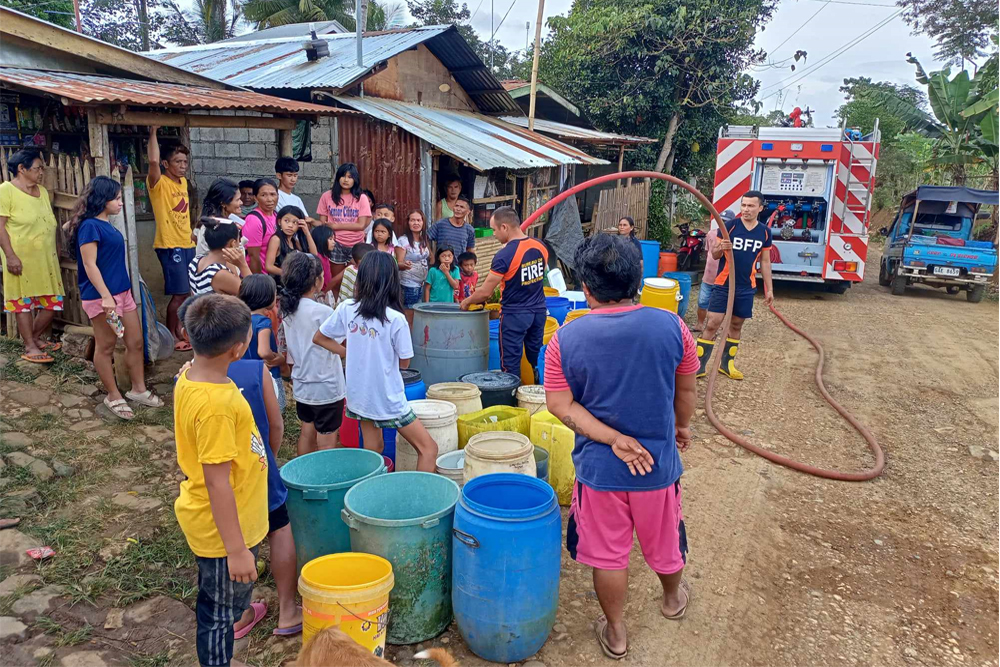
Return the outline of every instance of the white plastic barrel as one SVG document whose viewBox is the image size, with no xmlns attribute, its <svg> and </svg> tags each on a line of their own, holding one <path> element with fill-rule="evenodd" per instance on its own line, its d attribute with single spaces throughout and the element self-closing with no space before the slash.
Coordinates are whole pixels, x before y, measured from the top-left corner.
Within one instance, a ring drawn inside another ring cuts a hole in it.
<svg viewBox="0 0 1000 667">
<path fill-rule="evenodd" d="M 446 401 L 428 399 L 409 401 L 410 407 L 423 424 L 438 446 L 438 456 L 456 450 L 458 446 L 457 417 L 457 410 L 454 404 Z M 417 467 L 417 456 L 416 451 L 400 432 L 397 432 L 395 470 L 404 471 L 414 471 Z"/>
</svg>

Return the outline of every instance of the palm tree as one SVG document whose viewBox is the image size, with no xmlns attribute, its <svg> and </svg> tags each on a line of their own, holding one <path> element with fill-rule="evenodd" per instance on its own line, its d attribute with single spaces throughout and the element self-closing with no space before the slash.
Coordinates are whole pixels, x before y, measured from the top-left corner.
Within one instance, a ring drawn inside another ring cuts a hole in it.
<svg viewBox="0 0 1000 667">
<path fill-rule="evenodd" d="M 243 0 L 243 14 L 258 30 L 266 28 L 297 23 L 336 20 L 351 31 L 355 26 L 355 2 L 351 0 Z M 388 25 L 402 10 L 402 6 L 383 4 L 370 0 L 362 0 L 362 13 L 367 31 L 385 30 Z"/>
<path fill-rule="evenodd" d="M 168 10 L 162 35 L 166 40 L 184 46 L 211 43 L 227 39 L 235 35 L 236 28 L 242 17 L 242 7 L 239 0 L 195 0 L 193 10 L 182 10 L 175 0 L 166 0 L 164 4 Z"/>
</svg>

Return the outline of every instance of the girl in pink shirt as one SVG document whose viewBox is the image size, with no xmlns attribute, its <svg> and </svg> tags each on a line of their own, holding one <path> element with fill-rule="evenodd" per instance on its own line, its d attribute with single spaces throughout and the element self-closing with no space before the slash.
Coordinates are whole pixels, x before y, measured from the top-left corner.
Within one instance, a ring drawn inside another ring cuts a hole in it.
<svg viewBox="0 0 1000 667">
<path fill-rule="evenodd" d="M 351 260 L 351 251 L 354 245 L 364 240 L 364 232 L 371 219 L 371 204 L 362 193 L 359 174 L 356 166 L 352 163 L 344 163 L 338 169 L 331 189 L 323 194 L 318 204 L 317 213 L 321 222 L 332 228 L 335 234 L 335 245 L 330 254 L 334 293 L 338 292 L 344 269 Z"/>
</svg>

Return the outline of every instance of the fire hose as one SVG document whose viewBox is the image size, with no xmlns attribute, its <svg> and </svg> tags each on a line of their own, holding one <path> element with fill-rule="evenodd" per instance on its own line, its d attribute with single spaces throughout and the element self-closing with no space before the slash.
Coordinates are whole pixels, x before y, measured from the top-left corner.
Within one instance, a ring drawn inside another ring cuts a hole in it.
<svg viewBox="0 0 1000 667">
<path fill-rule="evenodd" d="M 884 468 L 884 453 L 870 430 L 834 399 L 825 386 L 823 379 L 825 352 L 819 341 L 795 325 L 776 309 L 772 304 L 768 307 L 783 324 L 810 343 L 819 355 L 815 371 L 815 382 L 821 395 L 865 440 L 875 458 L 874 466 L 858 472 L 846 472 L 816 467 L 767 450 L 750 442 L 727 427 L 716 415 L 713 406 L 713 396 L 721 362 L 722 352 L 714 354 L 708 365 L 705 401 L 705 412 L 708 419 L 718 432 L 737 445 L 776 464 L 822 478 L 843 481 L 866 481 L 879 476 Z M 565 191 L 549 200 L 522 223 L 522 230 L 526 230 L 545 213 L 564 200 L 586 189 L 612 180 L 646 178 L 663 180 L 689 191 L 707 209 L 718 224 L 720 233 L 725 240 L 730 240 L 729 233 L 719 213 L 710 201 L 691 185 L 671 175 L 646 171 L 633 171 L 609 174 L 588 180 Z M 729 271 L 728 297 L 725 315 L 719 330 L 725 335 L 729 330 L 735 294 L 735 272 Z M 733 258 L 731 250 L 725 250 L 727 263 L 732 264 Z"/>
</svg>

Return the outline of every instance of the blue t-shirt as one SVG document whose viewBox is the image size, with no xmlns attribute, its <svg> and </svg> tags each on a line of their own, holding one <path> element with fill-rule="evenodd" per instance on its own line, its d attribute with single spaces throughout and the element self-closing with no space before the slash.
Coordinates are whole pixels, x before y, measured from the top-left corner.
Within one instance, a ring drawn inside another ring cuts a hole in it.
<svg viewBox="0 0 1000 667">
<path fill-rule="evenodd" d="M 759 223 L 751 230 L 746 229 L 741 218 L 726 224 L 733 246 L 733 252 L 735 271 L 735 285 L 738 293 L 742 290 L 755 288 L 755 266 L 762 252 L 769 251 L 772 246 L 772 239 L 770 231 L 766 225 Z M 727 287 L 730 268 L 725 253 L 719 261 L 719 270 L 715 284 Z"/>
<path fill-rule="evenodd" d="M 244 354 L 242 359 L 253 360 L 261 360 L 258 351 L 259 332 L 266 330 L 269 334 L 270 345 L 272 351 L 277 352 L 277 341 L 274 335 L 270 318 L 264 315 L 253 313 L 251 317 L 252 335 L 252 339 L 250 344 Z M 269 369 L 272 376 L 280 381 L 280 368 L 274 367 Z"/>
<path fill-rule="evenodd" d="M 108 289 L 113 296 L 132 289 L 131 281 L 128 273 L 125 255 L 125 243 L 122 234 L 108 222 L 95 218 L 89 218 L 80 222 L 77 231 L 78 284 L 82 300 L 100 299 L 101 296 L 88 277 L 79 248 L 86 243 L 97 243 L 97 266 Z"/>
<path fill-rule="evenodd" d="M 524 237 L 510 241 L 496 253 L 491 266 L 491 273 L 501 276 L 502 307 L 505 312 L 545 312 L 546 306 L 543 284 L 548 257 L 548 252 L 545 246 L 535 238 Z"/>
<path fill-rule="evenodd" d="M 454 264 L 457 265 L 459 254 L 475 247 L 475 233 L 473 227 L 466 222 L 460 227 L 456 227 L 447 219 L 443 219 L 436 222 L 430 229 L 428 233 L 428 238 L 436 243 L 436 250 L 439 254 L 443 249 L 448 248 L 454 252 Z"/>
<path fill-rule="evenodd" d="M 227 375 L 236 385 L 251 408 L 257 428 L 265 444 L 268 468 L 268 512 L 273 511 L 282 505 L 287 497 L 287 490 L 280 478 L 280 472 L 273 452 L 269 444 L 269 422 L 263 397 L 264 365 L 262 361 L 242 359 L 229 365 Z"/>
</svg>

